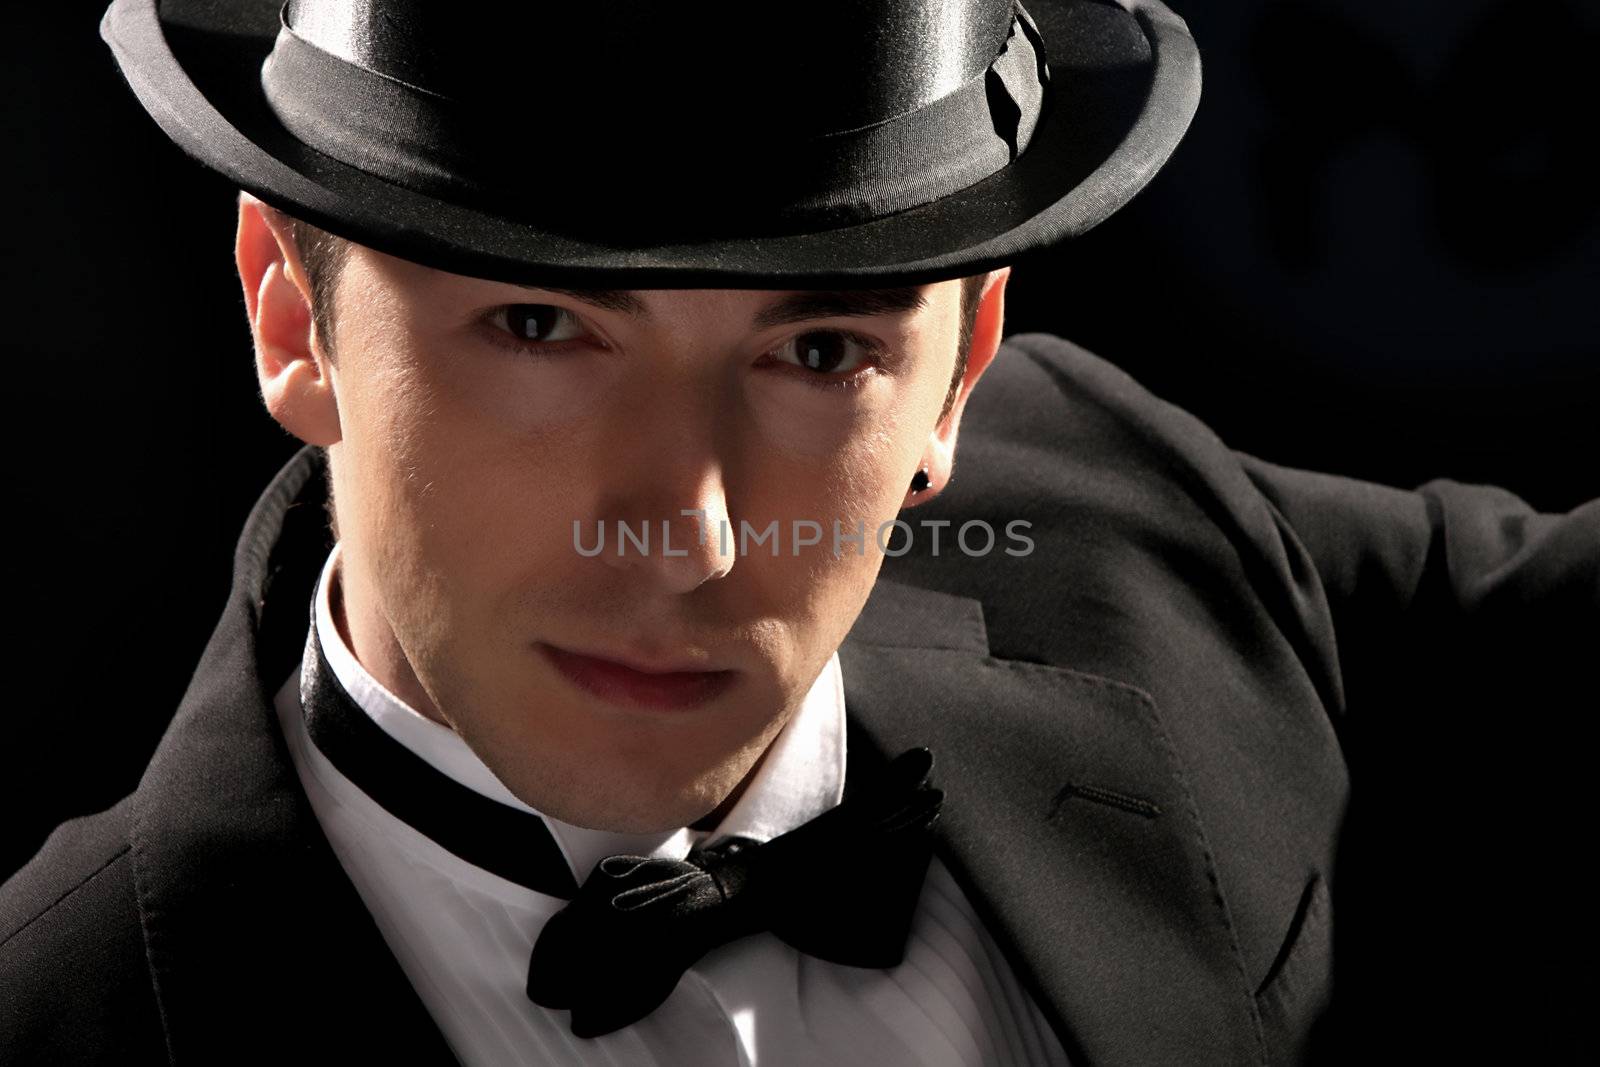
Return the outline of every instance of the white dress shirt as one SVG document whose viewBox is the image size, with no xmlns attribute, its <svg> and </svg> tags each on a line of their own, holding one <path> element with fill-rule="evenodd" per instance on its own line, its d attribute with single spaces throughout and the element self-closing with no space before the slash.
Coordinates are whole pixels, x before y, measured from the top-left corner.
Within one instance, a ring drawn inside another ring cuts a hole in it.
<svg viewBox="0 0 1600 1067">
<path fill-rule="evenodd" d="M 303 720 L 297 670 L 275 698 L 290 753 L 315 815 L 382 934 L 456 1055 L 468 1067 L 532 1064 L 685 1065 L 726 1067 L 1067 1064 L 1058 1040 L 938 858 L 932 861 L 914 918 L 905 961 L 893 970 L 858 969 L 805 956 L 766 932 L 713 949 L 689 970 L 663 1005 L 635 1024 L 593 1040 L 571 1036 L 567 1012 L 544 1009 L 525 996 L 528 960 L 542 925 L 565 903 L 467 863 L 388 812 L 337 770 L 311 741 Z M 606 855 L 624 853 L 682 858 L 703 838 L 735 835 L 765 841 L 837 805 L 843 794 L 846 726 L 841 670 L 834 655 L 734 807 L 711 834 L 685 828 L 654 835 L 617 834 L 581 828 L 543 817 L 579 882 Z M 357 662 L 332 619 L 330 597 L 339 551 L 334 547 L 315 593 L 316 629 L 329 667 L 354 700 L 387 734 L 443 774 L 493 800 L 538 815 L 511 793 L 454 731 L 419 714 L 383 687 Z"/>
</svg>

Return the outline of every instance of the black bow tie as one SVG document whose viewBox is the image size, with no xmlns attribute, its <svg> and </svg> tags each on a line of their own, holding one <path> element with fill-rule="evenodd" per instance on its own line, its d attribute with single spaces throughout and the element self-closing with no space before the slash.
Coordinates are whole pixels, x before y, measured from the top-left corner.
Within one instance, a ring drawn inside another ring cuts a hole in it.
<svg viewBox="0 0 1600 1067">
<path fill-rule="evenodd" d="M 572 1010 L 572 1033 L 585 1038 L 611 1032 L 646 1016 L 668 997 L 684 972 L 711 948 L 767 929 L 801 952 L 840 964 L 887 969 L 900 963 L 931 852 L 931 830 L 943 797 L 927 783 L 933 759 L 926 749 L 912 749 L 872 774 L 860 753 L 867 739 L 852 736 L 845 802 L 764 845 L 734 838 L 678 861 L 617 855 L 600 861 L 580 890 L 542 818 L 480 795 L 432 767 L 376 725 L 339 683 L 327 662 L 313 622 L 300 686 L 308 734 L 331 763 L 386 810 L 466 861 L 546 895 L 571 900 L 545 926 L 532 953 L 526 994 L 544 1007 Z"/>
<path fill-rule="evenodd" d="M 571 1009 L 571 1030 L 576 1037 L 599 1037 L 644 1018 L 669 996 L 684 972 L 713 947 L 767 929 L 801 952 L 832 962 L 860 967 L 889 968 L 900 964 L 931 853 L 930 829 L 937 817 L 943 794 L 927 784 L 932 758 L 927 749 L 914 749 L 895 759 L 867 789 L 807 823 L 762 845 L 735 839 L 681 861 L 619 855 L 600 860 L 573 900 L 546 923 L 532 954 L 526 994 L 548 1009 Z"/>
</svg>

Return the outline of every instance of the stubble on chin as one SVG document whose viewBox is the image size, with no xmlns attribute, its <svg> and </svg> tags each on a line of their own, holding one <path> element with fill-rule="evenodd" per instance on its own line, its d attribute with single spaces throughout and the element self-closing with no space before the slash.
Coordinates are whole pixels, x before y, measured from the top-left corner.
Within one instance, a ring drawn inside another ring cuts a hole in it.
<svg viewBox="0 0 1600 1067">
<path fill-rule="evenodd" d="M 763 724 L 756 735 L 728 750 L 716 739 L 663 737 L 659 731 L 644 729 L 639 735 L 608 744 L 603 732 L 585 739 L 583 746 L 564 746 L 559 730 L 546 740 L 497 723 L 474 723 L 471 716 L 456 716 L 458 733 L 515 796 L 541 813 L 572 825 L 611 832 L 640 833 L 663 832 L 694 824 L 718 808 L 745 782 L 788 720 L 787 713 Z"/>
</svg>

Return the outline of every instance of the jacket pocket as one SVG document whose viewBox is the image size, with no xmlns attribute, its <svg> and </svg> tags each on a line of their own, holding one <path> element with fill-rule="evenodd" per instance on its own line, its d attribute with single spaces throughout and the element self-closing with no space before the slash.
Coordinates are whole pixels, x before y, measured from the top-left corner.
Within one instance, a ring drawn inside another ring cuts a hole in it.
<svg viewBox="0 0 1600 1067">
<path fill-rule="evenodd" d="M 1332 946 L 1332 906 L 1325 879 L 1315 872 L 1306 884 L 1284 942 L 1255 994 L 1273 1064 L 1299 1064 L 1306 1060 L 1315 1025 L 1327 1007 L 1331 990 Z"/>
</svg>

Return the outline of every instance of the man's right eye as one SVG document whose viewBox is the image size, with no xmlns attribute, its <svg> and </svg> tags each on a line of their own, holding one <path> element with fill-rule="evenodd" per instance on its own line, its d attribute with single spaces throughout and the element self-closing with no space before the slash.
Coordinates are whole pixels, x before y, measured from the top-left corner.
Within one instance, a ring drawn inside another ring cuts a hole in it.
<svg viewBox="0 0 1600 1067">
<path fill-rule="evenodd" d="M 575 339 L 583 335 L 582 325 L 576 315 L 564 308 L 540 304 L 514 304 L 501 309 L 496 316 L 499 324 L 520 341 L 538 343 L 558 342 Z"/>
</svg>

